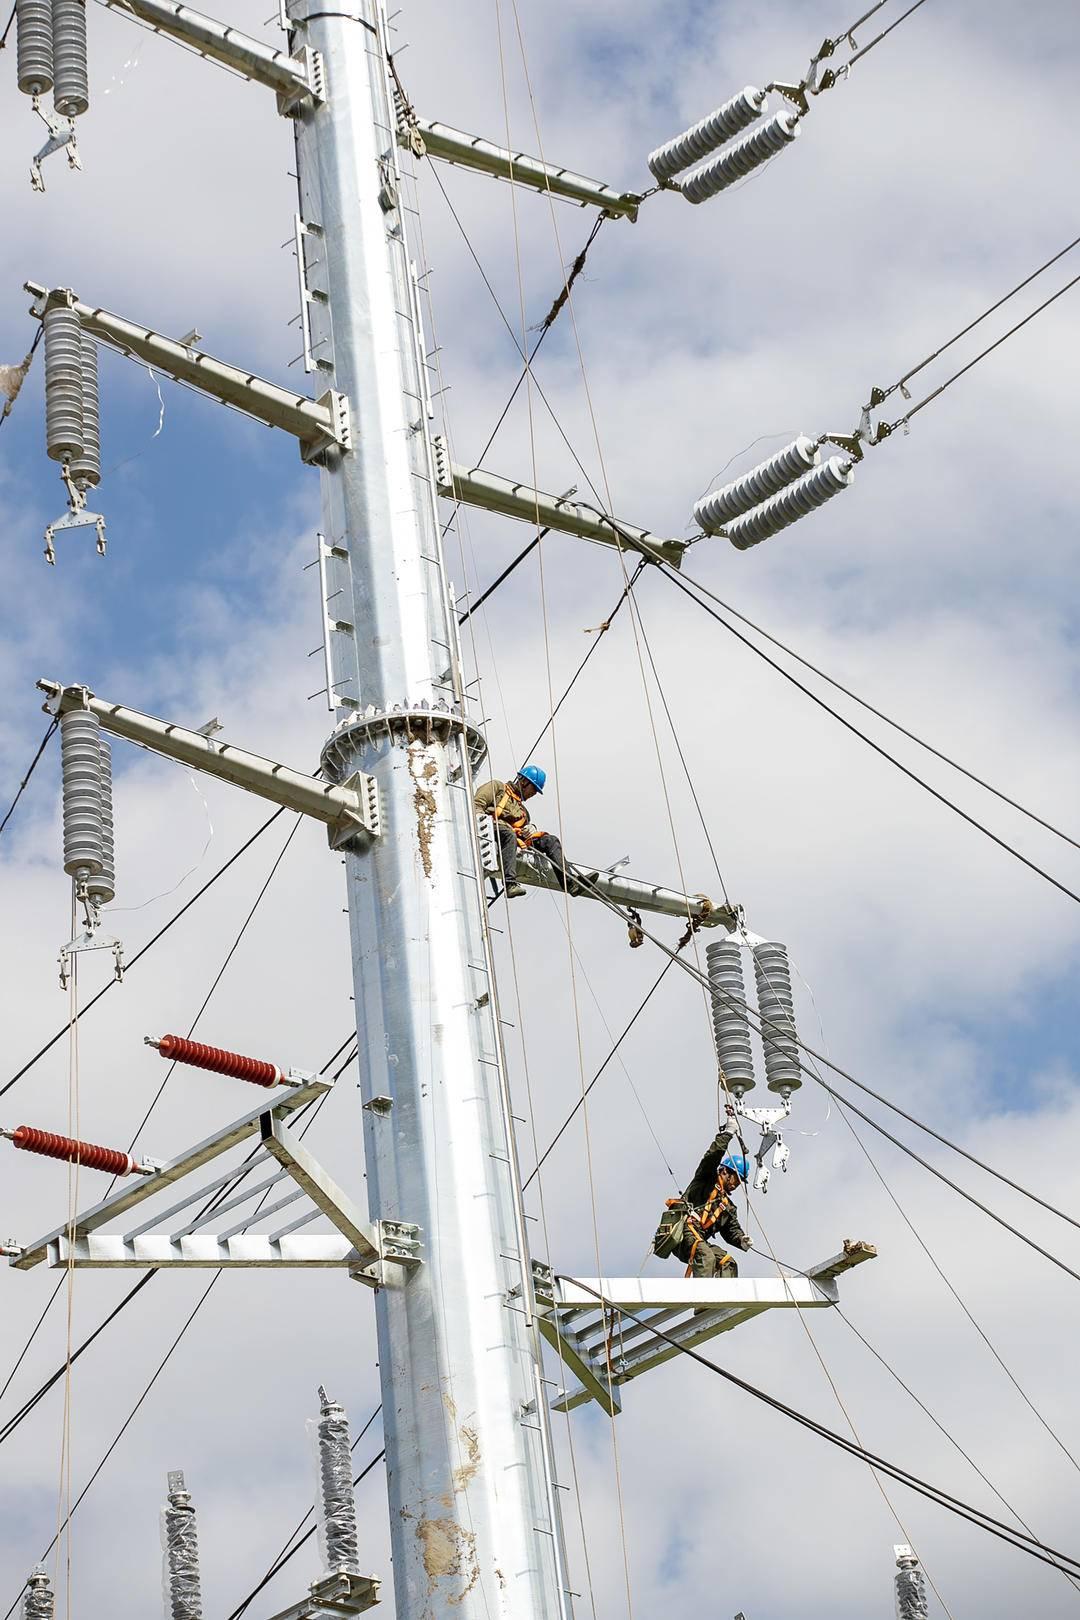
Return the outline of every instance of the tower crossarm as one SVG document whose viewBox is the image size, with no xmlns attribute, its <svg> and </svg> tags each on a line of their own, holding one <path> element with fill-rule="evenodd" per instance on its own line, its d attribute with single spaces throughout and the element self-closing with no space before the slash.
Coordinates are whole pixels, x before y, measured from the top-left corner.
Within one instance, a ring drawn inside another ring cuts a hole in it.
<svg viewBox="0 0 1080 1620">
<path fill-rule="evenodd" d="M 283 429 L 298 439 L 303 460 L 317 462 L 333 447 L 346 450 L 352 446 L 349 408 L 344 395 L 332 389 L 316 400 L 260 378 L 255 374 L 105 310 L 80 301 L 64 289 L 52 289 L 28 280 L 23 287 L 35 299 L 30 312 L 41 319 L 50 303 L 62 302 L 76 314 L 84 331 L 120 353 L 140 361 L 223 404 L 231 406 L 271 427 Z"/>
<path fill-rule="evenodd" d="M 690 895 L 626 875 L 602 872 L 582 889 L 580 897 L 609 901 L 623 907 L 675 917 L 684 922 L 692 921 L 705 928 L 721 927 L 731 933 L 738 925 L 738 909 L 727 905 L 715 903 L 704 893 Z M 517 876 L 524 883 L 561 892 L 563 887 L 561 878 L 544 858 L 522 850 L 518 855 Z"/>
<path fill-rule="evenodd" d="M 147 25 L 155 31 L 276 92 L 280 112 L 290 114 L 300 102 L 323 100 L 322 65 L 319 54 L 306 49 L 298 58 L 273 49 L 257 39 L 173 0 L 104 0 L 109 7 Z"/>
<path fill-rule="evenodd" d="M 664 539 L 639 526 L 610 519 L 569 498 L 552 495 L 477 468 L 471 469 L 451 461 L 443 439 L 434 440 L 437 492 L 445 498 L 606 545 L 619 547 L 678 568 L 688 543 L 677 539 Z"/>
<path fill-rule="evenodd" d="M 608 215 L 625 217 L 635 222 L 642 198 L 639 194 L 619 191 L 606 184 L 504 147 L 438 122 L 417 119 L 402 128 L 400 139 L 419 153 L 421 143 L 428 156 L 496 177 L 583 205 L 595 206 Z"/>
</svg>

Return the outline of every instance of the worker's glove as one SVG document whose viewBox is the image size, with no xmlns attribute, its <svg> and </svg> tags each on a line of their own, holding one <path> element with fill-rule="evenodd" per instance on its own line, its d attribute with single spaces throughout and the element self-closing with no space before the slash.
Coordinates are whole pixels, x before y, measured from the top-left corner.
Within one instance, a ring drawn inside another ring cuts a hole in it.
<svg viewBox="0 0 1080 1620">
<path fill-rule="evenodd" d="M 738 1245 L 743 1252 L 748 1251 L 752 1246 L 750 1237 L 744 1233 Z"/>
</svg>

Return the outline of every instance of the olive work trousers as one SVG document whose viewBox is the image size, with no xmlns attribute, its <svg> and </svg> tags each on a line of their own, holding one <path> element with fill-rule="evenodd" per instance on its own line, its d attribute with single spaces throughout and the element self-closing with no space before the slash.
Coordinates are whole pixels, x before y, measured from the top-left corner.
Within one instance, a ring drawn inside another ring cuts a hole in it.
<svg viewBox="0 0 1080 1620">
<path fill-rule="evenodd" d="M 499 840 L 505 881 L 509 884 L 516 880 L 517 870 L 518 842 L 513 829 L 505 822 L 499 820 L 496 824 Z M 562 880 L 566 881 L 569 876 L 566 872 L 564 855 L 560 840 L 553 834 L 545 833 L 531 841 L 529 847 L 540 852 L 552 864 Z"/>
<path fill-rule="evenodd" d="M 694 1251 L 692 1239 L 673 1249 L 673 1257 L 691 1267 L 691 1276 L 705 1279 L 738 1277 L 738 1265 L 731 1254 L 705 1241 L 699 1242 Z"/>
</svg>

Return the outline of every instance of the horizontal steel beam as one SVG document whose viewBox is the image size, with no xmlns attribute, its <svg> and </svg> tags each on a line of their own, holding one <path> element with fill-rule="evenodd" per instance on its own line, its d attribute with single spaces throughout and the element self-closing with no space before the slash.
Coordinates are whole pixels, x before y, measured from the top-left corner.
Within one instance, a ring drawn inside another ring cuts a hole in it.
<svg viewBox="0 0 1080 1620">
<path fill-rule="evenodd" d="M 340 787 L 149 715 L 98 698 L 86 688 L 43 679 L 36 684 L 47 696 L 46 711 L 57 715 L 82 707 L 95 714 L 104 730 L 292 810 L 323 822 L 329 829 L 331 843 L 335 848 L 358 838 L 374 838 L 379 832 L 378 793 L 375 779 L 360 772 Z"/>
<path fill-rule="evenodd" d="M 688 895 L 626 876 L 602 873 L 582 893 L 582 898 L 605 898 L 623 907 L 675 917 L 684 922 L 693 918 L 703 927 L 725 927 L 730 933 L 737 925 L 737 916 L 731 908 L 716 904 L 705 894 Z M 562 892 L 562 883 L 549 864 L 541 857 L 522 850 L 518 856 L 517 875 L 523 883 Z M 585 863 L 576 862 L 581 871 L 591 870 Z"/>
<path fill-rule="evenodd" d="M 597 207 L 607 214 L 636 220 L 641 199 L 639 194 L 618 191 L 605 184 L 439 123 L 418 119 L 415 125 L 428 156 L 529 187 L 538 191 L 578 203 Z M 402 135 L 403 144 L 410 144 L 410 132 L 407 128 Z"/>
<path fill-rule="evenodd" d="M 434 439 L 437 491 L 442 497 L 606 545 L 619 547 L 678 568 L 688 542 L 658 537 L 645 529 L 597 514 L 580 502 L 546 493 L 478 469 L 469 469 L 450 460 L 444 439 Z"/>
<path fill-rule="evenodd" d="M 261 1116 L 268 1111 L 284 1116 L 314 1100 L 332 1088 L 334 1081 L 328 1078 L 315 1078 L 300 1086 L 282 1087 L 280 1093 L 263 1099 L 259 1105 L 148 1175 L 140 1176 L 100 1203 L 64 1222 L 62 1226 L 22 1248 L 10 1260 L 16 1269 L 29 1269 L 44 1260 L 50 1244 L 66 1237 L 72 1229 L 81 1237 L 94 1232 L 112 1219 L 124 1213 L 259 1132 Z"/>
<path fill-rule="evenodd" d="M 71 1241 L 65 1228 L 47 1247 L 51 1267 L 150 1269 L 187 1267 L 206 1268 L 281 1268 L 292 1267 L 355 1268 L 366 1263 L 345 1237 L 337 1234 L 284 1236 L 277 1240 L 261 1235 L 236 1235 L 224 1240 L 212 1234 L 199 1234 L 178 1238 L 152 1234 L 131 1239 L 118 1235 L 77 1236 Z"/>
<path fill-rule="evenodd" d="M 97 339 L 222 403 L 236 408 L 268 426 L 289 432 L 300 441 L 302 457 L 309 462 L 318 459 L 334 446 L 346 450 L 351 448 L 348 406 L 344 396 L 332 390 L 316 401 L 264 380 L 247 371 L 101 309 L 69 297 L 66 289 L 50 289 L 29 281 L 23 285 L 35 300 L 31 312 L 40 318 L 50 302 L 62 302 L 77 314 L 84 329 Z"/>
<path fill-rule="evenodd" d="M 629 1278 L 556 1279 L 551 1310 L 599 1305 L 595 1295 L 601 1295 L 609 1309 L 643 1312 L 647 1309 L 719 1307 L 801 1308 L 824 1307 L 837 1303 L 838 1291 L 834 1280 L 818 1282 L 808 1278 L 754 1278 L 748 1277 L 701 1279 L 633 1277 Z"/>
<path fill-rule="evenodd" d="M 322 100 L 322 69 L 316 53 L 306 52 L 303 57 L 295 58 L 282 51 L 274 50 L 255 38 L 172 0 L 105 0 L 105 4 L 123 14 L 133 17 L 173 40 L 193 48 L 197 52 L 276 92 L 282 113 L 290 111 L 302 100 Z"/>
</svg>

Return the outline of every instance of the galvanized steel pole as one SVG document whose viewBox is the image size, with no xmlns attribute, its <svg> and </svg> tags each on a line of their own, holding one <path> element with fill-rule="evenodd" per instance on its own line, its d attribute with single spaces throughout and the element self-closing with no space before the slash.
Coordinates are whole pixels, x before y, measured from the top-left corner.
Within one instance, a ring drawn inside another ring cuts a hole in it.
<svg viewBox="0 0 1080 1620">
<path fill-rule="evenodd" d="M 423 1262 L 402 1282 L 390 1274 L 376 1298 L 397 1620 L 555 1620 L 570 1613 L 515 1151 L 481 892 L 469 755 L 480 743 L 468 722 L 436 512 L 430 417 L 414 266 L 410 263 L 385 50 L 385 20 L 374 0 L 324 8 L 314 0 L 289 0 L 290 49 L 320 52 L 326 101 L 303 109 L 297 119 L 301 270 L 310 294 L 311 354 L 324 384 L 348 396 L 353 449 L 330 449 L 322 476 L 324 529 L 334 562 L 333 692 L 343 712 L 324 753 L 325 774 L 339 782 L 358 769 L 378 777 L 383 831 L 368 853 L 346 856 L 362 1091 L 367 1108 L 364 1128 L 370 1216 L 419 1223 Z"/>
</svg>

